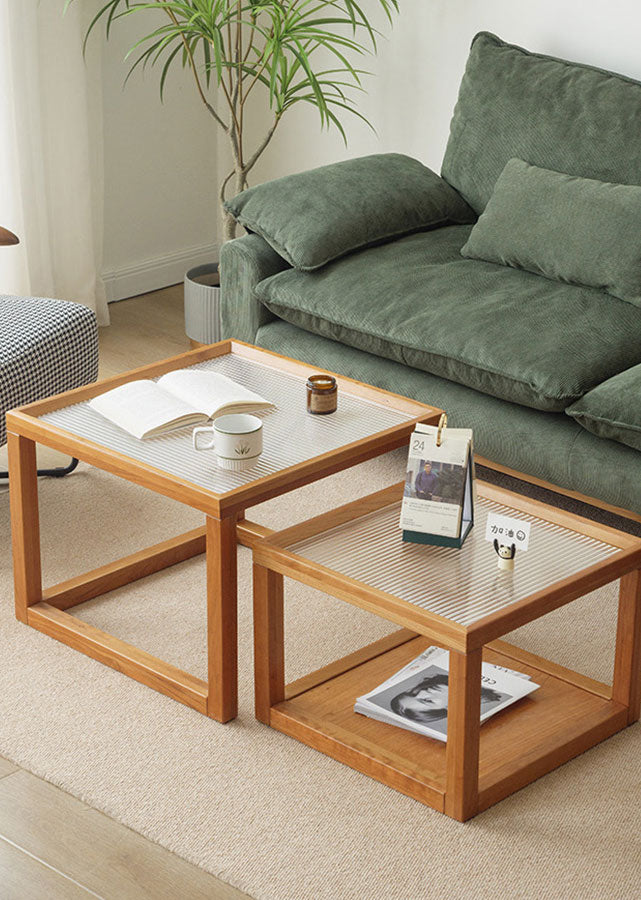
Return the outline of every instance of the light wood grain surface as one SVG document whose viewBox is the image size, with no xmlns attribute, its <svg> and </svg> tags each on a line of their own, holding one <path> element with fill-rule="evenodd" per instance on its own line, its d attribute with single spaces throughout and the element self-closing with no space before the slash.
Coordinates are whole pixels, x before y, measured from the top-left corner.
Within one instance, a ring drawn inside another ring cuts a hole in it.
<svg viewBox="0 0 641 900">
<path fill-rule="evenodd" d="M 494 486 L 478 482 L 479 495 L 621 548 L 607 558 L 480 619 L 468 627 L 459 626 L 374 587 L 365 577 L 361 582 L 308 557 L 296 542 L 329 533 L 336 527 L 397 502 L 404 485 L 397 484 L 267 537 L 254 547 L 256 716 L 262 722 L 462 822 L 639 719 L 641 703 L 641 540 Z M 423 635 L 396 645 L 394 638 L 385 653 L 367 649 L 358 662 L 354 653 L 293 686 L 283 685 L 282 576 L 302 582 Z M 498 640 L 519 625 L 529 622 L 622 576 L 612 689 Z M 431 643 L 451 650 L 447 747 L 426 744 L 420 736 L 353 712 L 354 698 L 369 692 Z M 519 670 L 531 676 L 541 690 L 486 724 L 481 733 L 479 718 L 482 652 L 490 662 L 510 668 L 516 657 Z"/>
<path fill-rule="evenodd" d="M 124 900 L 179 898 L 186 900 L 241 900 L 247 896 L 51 785 L 0 756 L 0 896 L 5 900 L 72 900 L 94 896 Z M 184 335 L 182 285 L 110 305 L 112 326 L 100 329 L 100 377 L 107 377 L 188 350 L 190 340 Z M 67 460 L 65 456 L 47 447 L 38 447 L 38 465 L 59 465 Z M 0 448 L 0 468 L 6 468 L 6 448 Z"/>
<path fill-rule="evenodd" d="M 41 900 L 46 897 L 52 900 L 86 900 L 90 897 L 99 895 L 89 893 L 85 889 L 41 862 L 24 853 L 21 849 L 0 838 L 0 879 L 2 895 L 6 900 Z"/>
<path fill-rule="evenodd" d="M 0 778 L 3 778 L 9 775 L 18 770 L 19 767 L 15 765 L 8 760 L 7 761 L 4 757 L 0 757 Z"/>
<path fill-rule="evenodd" d="M 122 900 L 175 900 L 237 900 L 246 896 L 57 788 L 22 769 L 0 779 L 0 896 L 5 900 L 86 898 L 92 896 Z"/>
<path fill-rule="evenodd" d="M 484 724 L 480 732 L 476 723 L 472 743 L 465 741 L 449 759 L 446 745 L 354 713 L 354 698 L 368 692 L 418 655 L 432 642 L 428 638 L 416 637 L 373 657 L 343 671 L 292 696 L 286 688 L 286 700 L 275 703 L 268 712 L 270 726 L 438 810 L 462 820 L 495 803 L 625 727 L 628 713 L 625 707 L 585 688 L 583 677 L 533 655 L 520 657 L 519 670 L 531 676 L 541 689 Z M 471 705 L 477 706 L 479 654 L 473 651 L 475 671 L 469 682 L 466 671 L 459 671 L 461 691 L 459 707 L 461 722 L 470 719 Z M 489 662 L 509 667 L 522 651 L 500 642 L 507 655 L 488 647 L 482 656 Z M 464 772 L 475 766 L 478 752 L 478 789 L 463 778 Z"/>
<path fill-rule="evenodd" d="M 481 681 L 482 651 L 478 649 L 468 654 L 450 653 L 446 757 L 446 787 L 445 812 L 462 822 L 476 813 L 478 806 L 478 782 L 480 731 L 479 709 L 481 705 Z"/>
</svg>

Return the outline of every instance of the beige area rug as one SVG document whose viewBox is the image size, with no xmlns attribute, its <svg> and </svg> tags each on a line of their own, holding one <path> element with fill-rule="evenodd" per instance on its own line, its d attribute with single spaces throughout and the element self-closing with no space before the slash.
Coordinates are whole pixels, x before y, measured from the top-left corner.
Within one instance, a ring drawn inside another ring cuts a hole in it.
<svg viewBox="0 0 641 900">
<path fill-rule="evenodd" d="M 423 898 L 582 898 L 636 898 L 641 896 L 641 726 L 634 725 L 463 826 L 256 722 L 253 717 L 251 633 L 250 552 L 240 550 L 240 718 L 224 727 L 14 621 L 9 557 L 8 496 L 1 492 L 2 536 L 0 630 L 0 753 L 259 900 L 419 900 Z M 199 514 L 83 465 L 70 479 L 41 481 L 44 567 L 49 584 L 200 524 Z M 202 556 L 83 606 L 81 615 L 89 621 L 204 678 L 204 568 Z M 290 582 L 287 591 L 288 677 L 295 678 L 388 632 L 388 623 Z M 516 642 L 603 680 L 610 679 L 616 595 L 611 588 L 589 596 L 518 632 Z M 278 528 L 402 478 L 403 456 L 396 453 L 278 499 L 253 512 L 254 517 Z"/>
</svg>

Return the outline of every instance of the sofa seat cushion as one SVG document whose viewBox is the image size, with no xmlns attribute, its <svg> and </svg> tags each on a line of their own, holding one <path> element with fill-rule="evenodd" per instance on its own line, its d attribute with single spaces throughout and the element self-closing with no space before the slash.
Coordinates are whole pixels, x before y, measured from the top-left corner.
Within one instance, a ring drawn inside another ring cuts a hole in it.
<svg viewBox="0 0 641 900">
<path fill-rule="evenodd" d="M 306 330 L 468 386 L 498 398 L 538 409 L 561 411 L 600 382 L 641 361 L 641 310 L 598 290 L 563 284 L 521 270 L 461 257 L 460 250 L 471 230 L 470 226 L 455 226 L 406 237 L 389 244 L 365 250 L 309 274 L 290 269 L 261 281 L 256 289 L 258 297 L 274 315 Z"/>
<path fill-rule="evenodd" d="M 477 458 L 484 457 L 517 472 L 522 472 L 572 492 L 577 492 L 641 514 L 641 453 L 614 441 L 601 439 L 583 429 L 567 415 L 541 412 L 501 401 L 452 382 L 317 336 L 275 318 L 258 328 L 254 341 L 257 346 L 291 357 L 304 360 L 311 366 L 325 367 L 348 377 L 448 410 L 448 424 L 455 428 L 472 428 L 474 432 L 474 448 Z M 405 472 L 405 460 L 400 450 L 394 458 L 385 457 L 385 469 L 391 480 L 400 480 Z M 552 501 L 558 505 L 561 499 L 557 493 Z M 488 479 L 490 473 L 487 469 L 481 477 Z M 541 499 L 551 499 L 544 490 Z M 361 492 L 369 490 L 366 483 Z M 516 482 L 515 490 L 522 490 Z"/>
</svg>

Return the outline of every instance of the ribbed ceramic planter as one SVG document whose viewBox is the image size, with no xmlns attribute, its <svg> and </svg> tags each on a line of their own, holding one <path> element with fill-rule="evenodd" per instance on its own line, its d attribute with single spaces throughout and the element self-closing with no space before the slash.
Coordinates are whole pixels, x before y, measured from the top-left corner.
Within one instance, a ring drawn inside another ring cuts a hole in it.
<svg viewBox="0 0 641 900">
<path fill-rule="evenodd" d="M 220 317 L 220 282 L 217 262 L 192 268 L 186 274 L 184 280 L 184 302 L 185 330 L 188 337 L 198 342 L 207 344 L 222 340 Z"/>
</svg>

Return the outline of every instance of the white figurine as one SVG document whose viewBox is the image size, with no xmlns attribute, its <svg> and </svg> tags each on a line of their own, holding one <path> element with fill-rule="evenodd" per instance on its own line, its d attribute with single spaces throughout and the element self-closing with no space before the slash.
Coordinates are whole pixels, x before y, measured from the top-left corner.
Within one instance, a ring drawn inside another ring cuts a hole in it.
<svg viewBox="0 0 641 900">
<path fill-rule="evenodd" d="M 507 571 L 514 571 L 514 560 L 516 549 L 514 542 L 510 545 L 499 544 L 498 540 L 494 539 L 494 549 L 498 556 L 497 565 L 500 570 Z"/>
</svg>

